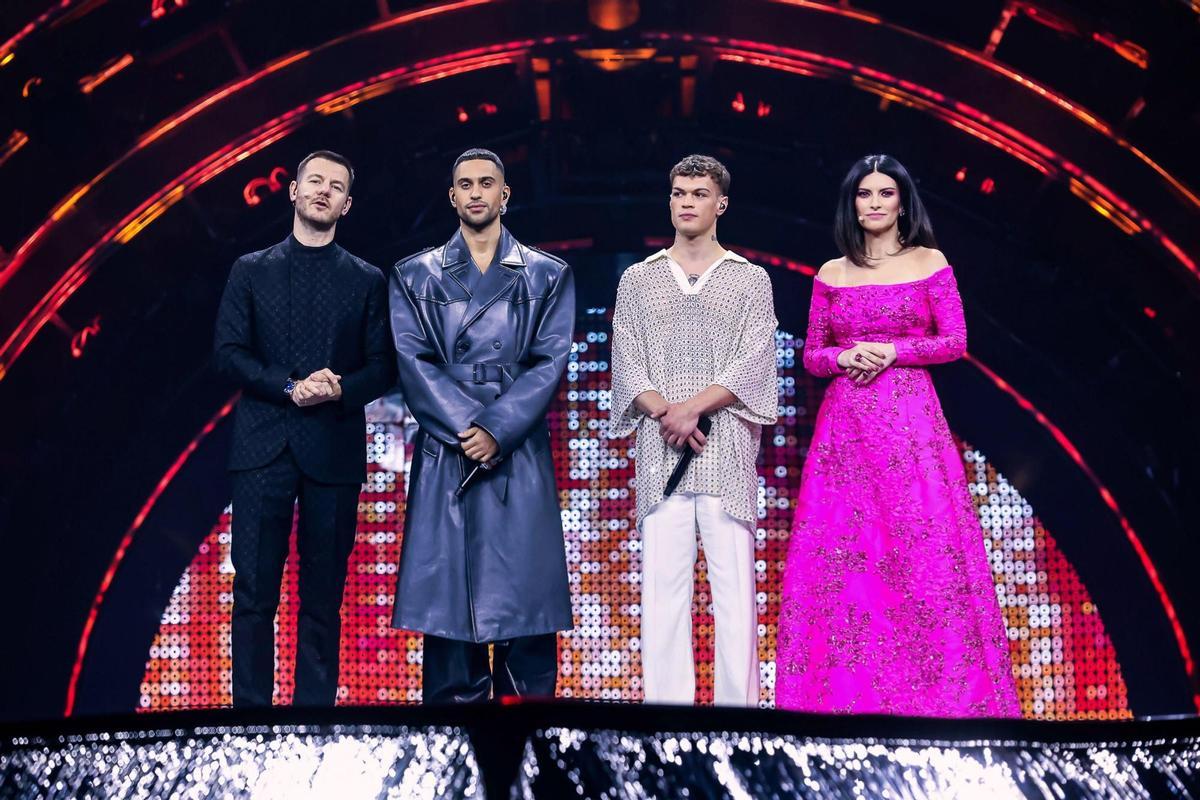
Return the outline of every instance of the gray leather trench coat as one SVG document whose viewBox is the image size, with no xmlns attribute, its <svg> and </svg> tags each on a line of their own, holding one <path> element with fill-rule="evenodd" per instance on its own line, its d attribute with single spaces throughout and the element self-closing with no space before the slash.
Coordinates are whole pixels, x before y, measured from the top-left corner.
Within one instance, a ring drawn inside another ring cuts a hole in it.
<svg viewBox="0 0 1200 800">
<path fill-rule="evenodd" d="M 481 276 L 467 274 L 476 269 L 460 231 L 447 243 L 399 261 L 390 275 L 390 314 L 403 395 L 420 426 L 412 466 L 393 620 L 394 626 L 458 640 L 488 642 L 570 629 L 572 618 L 560 514 L 546 416 L 570 353 L 575 315 L 574 279 L 570 267 L 560 259 L 522 245 L 504 228 L 493 265 Z M 474 462 L 463 457 L 456 433 L 473 425 L 486 429 L 499 443 L 501 461 L 457 499 L 454 491 Z"/>
</svg>

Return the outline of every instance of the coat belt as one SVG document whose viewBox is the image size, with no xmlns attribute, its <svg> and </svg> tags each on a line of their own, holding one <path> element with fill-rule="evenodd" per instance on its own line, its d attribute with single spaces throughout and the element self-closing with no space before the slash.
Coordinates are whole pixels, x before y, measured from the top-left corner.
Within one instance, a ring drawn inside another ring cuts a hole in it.
<svg viewBox="0 0 1200 800">
<path fill-rule="evenodd" d="M 504 363 L 476 363 L 472 364 L 457 363 L 441 365 L 442 371 L 456 381 L 480 384 L 493 383 L 499 383 L 506 390 L 512 383 L 525 369 L 520 365 Z"/>
</svg>

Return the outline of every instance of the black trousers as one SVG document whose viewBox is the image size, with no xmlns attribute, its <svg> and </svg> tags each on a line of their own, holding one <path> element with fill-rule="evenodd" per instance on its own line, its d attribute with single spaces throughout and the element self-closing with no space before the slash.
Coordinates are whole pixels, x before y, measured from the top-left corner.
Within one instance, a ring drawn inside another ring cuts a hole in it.
<svg viewBox="0 0 1200 800">
<path fill-rule="evenodd" d="M 490 669 L 488 644 L 453 640 L 426 634 L 424 638 L 422 677 L 423 685 L 423 702 L 427 704 L 470 703 L 488 702 L 490 695 L 497 699 L 508 696 L 554 698 L 557 675 L 557 634 L 551 633 L 494 642 Z"/>
<path fill-rule="evenodd" d="M 294 705 L 334 705 L 338 682 L 341 619 L 340 612 L 349 557 L 354 545 L 360 484 L 321 484 L 305 476 L 288 448 L 263 468 L 233 472 L 232 561 L 235 570 L 232 621 L 232 685 L 234 707 L 272 706 L 275 665 L 274 625 L 295 508 L 298 500 L 297 550 L 299 555 L 297 648 Z"/>
</svg>

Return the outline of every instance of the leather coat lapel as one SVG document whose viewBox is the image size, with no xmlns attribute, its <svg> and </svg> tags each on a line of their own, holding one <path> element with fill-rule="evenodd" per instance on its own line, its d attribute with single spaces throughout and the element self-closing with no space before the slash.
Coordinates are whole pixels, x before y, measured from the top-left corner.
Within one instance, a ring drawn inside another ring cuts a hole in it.
<svg viewBox="0 0 1200 800">
<path fill-rule="evenodd" d="M 443 272 L 452 278 L 466 294 L 470 294 L 464 276 L 465 271 L 470 265 L 470 253 L 462 235 L 461 229 L 458 229 L 444 247 L 442 265 Z"/>
<path fill-rule="evenodd" d="M 498 261 L 489 268 L 479 281 L 475 291 L 467 305 L 463 320 L 458 331 L 459 335 L 477 320 L 497 300 L 508 290 L 517 279 L 518 275 L 517 270 L 524 267 L 525 263 L 518 244 L 508 231 L 502 227 L 497 251 L 500 255 Z M 461 230 L 456 236 L 462 243 Z M 468 263 L 470 257 L 468 251 L 467 257 Z"/>
<path fill-rule="evenodd" d="M 471 268 L 470 253 L 462 235 L 461 229 L 457 229 L 443 250 L 442 269 L 443 276 L 448 276 L 456 285 L 449 290 L 461 296 L 471 297 L 465 274 L 467 269 Z M 452 302 L 445 305 L 442 310 L 442 340 L 439 344 L 442 350 L 443 359 L 448 363 L 452 360 L 450 356 L 454 346 L 454 342 L 460 329 L 467 304 L 462 302 Z"/>
</svg>

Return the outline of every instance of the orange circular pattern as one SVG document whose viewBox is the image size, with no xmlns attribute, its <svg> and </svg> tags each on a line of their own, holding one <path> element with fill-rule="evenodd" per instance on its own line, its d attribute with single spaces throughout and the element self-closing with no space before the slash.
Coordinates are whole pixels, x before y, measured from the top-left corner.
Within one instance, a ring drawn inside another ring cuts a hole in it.
<svg viewBox="0 0 1200 800">
<path fill-rule="evenodd" d="M 558 398 L 549 413 L 576 627 L 560 636 L 559 697 L 634 702 L 642 698 L 639 635 L 640 538 L 634 524 L 633 454 L 628 440 L 607 440 L 609 330 L 604 309 L 593 309 L 582 326 Z M 1030 506 L 980 453 L 962 444 L 967 474 L 1009 632 L 1011 652 L 1024 716 L 1046 720 L 1131 718 L 1119 664 L 1095 603 Z M 421 636 L 390 627 L 404 516 L 404 469 L 412 458 L 402 423 L 378 422 L 367 425 L 366 441 L 369 475 L 360 499 L 358 535 L 344 595 L 339 704 L 358 705 L 413 703 L 421 700 Z M 140 707 L 145 711 L 230 705 L 230 619 L 233 575 L 229 555 L 230 508 L 226 508 L 177 585 L 151 648 L 142 685 Z M 779 423 L 764 429 L 760 465 L 759 523 L 756 535 L 761 706 L 773 706 L 775 639 L 781 577 L 791 528 L 793 501 L 823 387 L 797 364 L 803 341 L 782 332 L 777 335 L 780 399 Z M 295 547 L 286 567 L 277 626 L 276 703 L 289 703 L 292 697 L 297 603 Z M 704 560 L 700 558 L 693 606 L 698 703 L 712 703 L 712 612 Z"/>
</svg>

